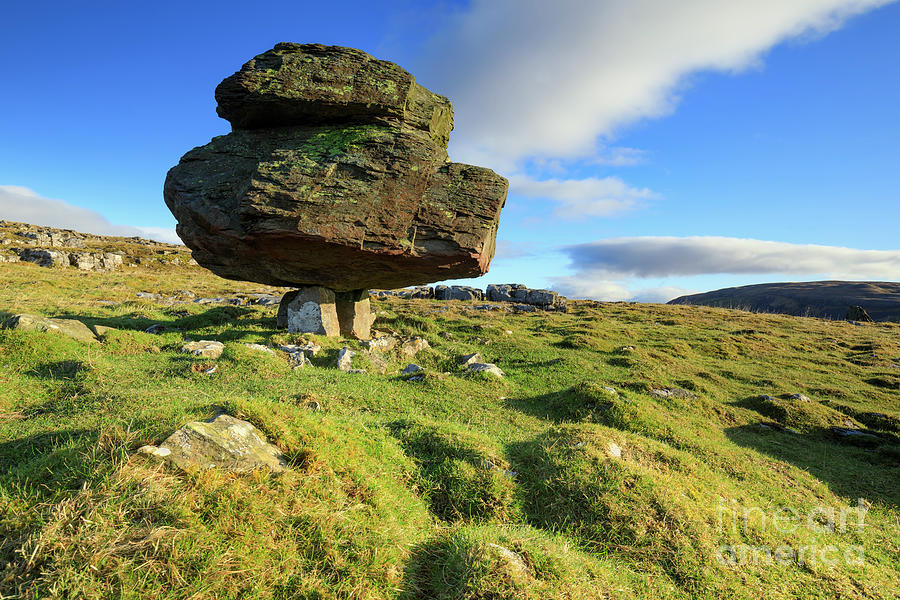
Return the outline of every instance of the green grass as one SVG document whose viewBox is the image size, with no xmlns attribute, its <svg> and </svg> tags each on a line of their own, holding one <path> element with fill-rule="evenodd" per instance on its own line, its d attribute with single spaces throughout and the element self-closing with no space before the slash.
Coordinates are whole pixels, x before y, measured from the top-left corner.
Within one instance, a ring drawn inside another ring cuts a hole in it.
<svg viewBox="0 0 900 600">
<path fill-rule="evenodd" d="M 293 371 L 285 359 L 249 350 L 243 342 L 270 344 L 312 339 L 274 329 L 275 308 L 157 304 L 135 298 L 135 292 L 190 289 L 202 297 L 256 291 L 260 286 L 221 280 L 197 268 L 169 266 L 94 274 L 22 264 L 1 264 L 0 311 L 77 318 L 91 325 L 116 327 L 98 344 L 85 344 L 51 334 L 0 330 L 0 598 L 457 598 L 895 598 L 900 596 L 900 394 L 893 384 L 900 376 L 900 325 L 885 323 L 864 325 L 698 307 L 574 302 L 568 314 L 477 312 L 462 303 L 387 299 L 376 303 L 379 330 L 425 337 L 432 347 L 409 359 L 396 350 L 386 356 L 387 373 L 346 374 L 333 367 L 338 350 L 356 341 L 315 337 L 324 348 L 309 368 Z M 159 442 L 187 421 L 222 412 L 251 421 L 285 452 L 291 466 L 284 475 L 183 472 L 135 454 L 139 446 Z M 227 346 L 212 377 L 191 368 L 202 360 L 177 352 L 184 339 L 218 339 Z M 476 351 L 505 370 L 506 379 L 464 376 L 454 358 Z M 831 433 L 831 426 L 870 428 L 880 439 L 864 444 L 843 443 Z M 663 386 L 692 390 L 697 398 L 656 398 L 647 392 Z M 809 547 L 834 548 L 841 558 L 832 566 L 808 556 Z M 411 361 L 425 368 L 425 380 L 412 382 L 398 374 Z M 718 560 L 724 545 L 749 552 L 736 565 Z M 792 532 L 775 527 L 774 514 L 803 516 Z M 804 551 L 806 560 L 769 561 L 764 552 Z M 154 322 L 167 326 L 160 336 L 142 332 Z M 842 558 L 862 548 L 861 565 Z M 829 509 L 836 513 L 834 532 L 829 527 Z M 865 528 L 856 528 L 859 505 Z M 788 399 L 803 392 L 810 402 Z M 842 507 L 849 525 L 839 527 Z"/>
</svg>

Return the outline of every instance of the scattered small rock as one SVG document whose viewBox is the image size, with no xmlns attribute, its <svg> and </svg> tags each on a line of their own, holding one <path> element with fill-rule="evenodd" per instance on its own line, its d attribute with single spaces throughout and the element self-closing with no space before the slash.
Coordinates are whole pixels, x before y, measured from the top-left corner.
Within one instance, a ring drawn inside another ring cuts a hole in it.
<svg viewBox="0 0 900 600">
<path fill-rule="evenodd" d="M 390 335 L 378 335 L 379 331 L 374 333 L 378 336 L 368 340 L 362 341 L 361 345 L 368 350 L 374 352 L 387 352 L 393 349 L 398 344 L 399 340 L 395 337 Z"/>
<path fill-rule="evenodd" d="M 469 363 L 466 373 L 489 373 L 498 377 L 505 377 L 504 372 L 494 364 L 490 363 Z"/>
<path fill-rule="evenodd" d="M 419 372 L 423 371 L 422 367 L 411 363 L 400 372 L 403 374 L 410 374 Z"/>
<path fill-rule="evenodd" d="M 351 349 L 345 347 L 340 350 L 337 359 L 337 368 L 342 371 L 349 372 L 353 372 L 352 365 L 352 359 L 355 354 Z"/>
<path fill-rule="evenodd" d="M 312 366 L 311 362 L 303 351 L 294 352 L 288 353 L 288 359 L 289 363 L 294 370 Z"/>
<path fill-rule="evenodd" d="M 406 356 L 413 357 L 419 352 L 430 347 L 428 341 L 421 337 L 415 336 L 404 341 L 401 347 L 401 350 Z"/>
<path fill-rule="evenodd" d="M 619 459 L 623 458 L 622 457 L 622 452 L 621 447 L 614 442 L 609 442 L 607 445 L 607 454 L 611 457 Z"/>
<path fill-rule="evenodd" d="M 872 318 L 868 315 L 864 308 L 860 306 L 849 306 L 845 319 L 848 321 L 854 321 L 865 322 L 869 323 L 873 322 Z"/>
<path fill-rule="evenodd" d="M 163 333 L 166 329 L 164 325 L 160 324 L 154 324 L 144 330 L 145 333 L 152 334 L 158 334 Z"/>
<path fill-rule="evenodd" d="M 478 352 L 472 354 L 462 355 L 457 358 L 457 363 L 464 366 L 467 366 L 474 363 L 483 363 L 483 358 Z"/>
<path fill-rule="evenodd" d="M 225 347 L 223 343 L 218 341 L 201 340 L 194 342 L 188 342 L 181 347 L 181 351 L 195 356 L 214 359 L 218 359 L 222 354 Z"/>
<path fill-rule="evenodd" d="M 489 543 L 486 545 L 493 550 L 507 565 L 516 575 L 527 575 L 529 571 L 528 567 L 521 555 L 497 544 Z"/>
<path fill-rule="evenodd" d="M 169 456 L 171 454 L 171 450 L 168 448 L 163 448 L 151 445 L 145 445 L 139 448 L 138 448 L 137 452 L 144 455 L 155 456 L 162 458 Z"/>
<path fill-rule="evenodd" d="M 255 351 L 262 352 L 272 355 L 276 353 L 271 349 L 264 345 L 255 343 L 244 343 L 243 345 L 247 348 Z"/>
<path fill-rule="evenodd" d="M 659 389 L 652 389 L 649 391 L 649 395 L 659 398 L 694 399 L 696 399 L 697 395 L 691 391 L 680 388 L 663 388 Z"/>
<path fill-rule="evenodd" d="M 809 402 L 810 398 L 805 395 L 801 393 L 794 393 L 789 396 L 789 399 L 799 401 L 805 402 Z"/>
<path fill-rule="evenodd" d="M 830 427 L 830 430 L 837 438 L 852 441 L 868 441 L 873 442 L 882 439 L 877 435 L 867 431 L 853 428 L 837 427 Z"/>
<path fill-rule="evenodd" d="M 265 437 L 252 424 L 225 414 L 221 414 L 211 420 L 190 422 L 167 438 L 152 454 L 163 457 L 177 466 L 185 469 L 194 468 L 205 469 L 216 468 L 231 472 L 246 472 L 261 468 L 277 472 L 285 471 L 287 462 L 282 453 L 274 446 L 266 441 Z M 158 452 L 167 450 L 170 454 L 162 455 Z"/>
<path fill-rule="evenodd" d="M 141 298 L 146 300 L 159 301 L 163 300 L 163 296 L 157 293 L 143 292 L 136 293 L 136 297 Z"/>
</svg>

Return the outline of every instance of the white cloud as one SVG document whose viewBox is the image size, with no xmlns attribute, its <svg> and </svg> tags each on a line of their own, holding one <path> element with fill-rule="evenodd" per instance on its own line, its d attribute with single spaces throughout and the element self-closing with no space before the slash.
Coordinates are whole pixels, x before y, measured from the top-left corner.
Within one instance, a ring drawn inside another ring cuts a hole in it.
<svg viewBox="0 0 900 600">
<path fill-rule="evenodd" d="M 617 177 L 574 179 L 555 179 L 537 180 L 524 175 L 514 175 L 509 177 L 510 183 L 510 193 L 535 198 L 551 199 L 559 204 L 555 212 L 559 217 L 575 219 L 590 216 L 611 216 L 632 210 L 640 206 L 641 201 L 658 197 L 655 193 L 648 189 L 631 187 Z"/>
<path fill-rule="evenodd" d="M 646 152 L 642 150 L 628 147 L 622 147 L 615 146 L 606 148 L 597 154 L 593 159 L 594 164 L 619 167 L 626 166 L 632 166 L 642 164 L 646 161 Z"/>
<path fill-rule="evenodd" d="M 884 4 L 890 0 L 769 0 L 743 1 L 701 0 L 599 0 L 588 2 L 581 0 L 472 0 L 431 42 L 416 73 L 423 73 L 423 83 L 452 99 L 457 116 L 451 151 L 455 159 L 490 166 L 502 172 L 514 172 L 515 163 L 527 157 L 588 157 L 597 154 L 598 138 L 613 136 L 618 129 L 640 119 L 656 117 L 672 112 L 690 74 L 703 71 L 737 72 L 759 65 L 762 54 L 783 41 L 825 34 L 840 27 L 849 17 Z"/>
<path fill-rule="evenodd" d="M 498 239 L 496 244 L 496 248 L 494 256 L 494 260 L 503 260 L 520 258 L 530 256 L 534 253 L 536 246 L 536 242 L 518 241 Z"/>
<path fill-rule="evenodd" d="M 643 288 L 632 291 L 625 282 L 580 276 L 551 277 L 552 289 L 569 298 L 585 298 L 610 302 L 619 301 L 630 301 L 652 303 L 664 303 L 679 296 L 696 293 L 696 291 L 675 286 L 667 286 Z"/>
<path fill-rule="evenodd" d="M 576 278 L 600 280 L 633 277 L 643 278 L 713 274 L 763 274 L 816 275 L 844 279 L 900 279 L 900 250 L 867 250 L 821 245 L 809 245 L 724 237 L 632 237 L 607 239 L 590 243 L 568 246 L 562 250 L 570 257 Z"/>
<path fill-rule="evenodd" d="M 621 283 L 599 279 L 588 279 L 577 277 L 566 276 L 550 278 L 552 284 L 550 288 L 569 298 L 586 298 L 607 301 L 618 301 L 629 300 L 633 294 Z"/>
<path fill-rule="evenodd" d="M 51 199 L 43 197 L 27 187 L 10 185 L 0 185 L 0 219 L 11 221 L 73 230 L 100 235 L 127 236 L 139 236 L 164 242 L 180 244 L 180 240 L 173 229 L 156 227 L 139 227 L 113 224 L 98 212 L 81 207 L 75 206 L 61 200 Z"/>
</svg>

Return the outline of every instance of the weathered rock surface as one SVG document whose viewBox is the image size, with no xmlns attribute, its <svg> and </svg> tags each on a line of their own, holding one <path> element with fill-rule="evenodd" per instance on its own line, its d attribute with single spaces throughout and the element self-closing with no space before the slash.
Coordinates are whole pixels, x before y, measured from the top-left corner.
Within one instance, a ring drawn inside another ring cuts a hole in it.
<svg viewBox="0 0 900 600">
<path fill-rule="evenodd" d="M 276 319 L 276 325 L 283 328 L 287 328 L 290 333 L 311 333 L 320 335 L 333 336 L 340 335 L 340 326 L 335 301 L 335 293 L 330 289 L 319 286 L 308 286 L 297 290 L 287 292 L 281 301 Z"/>
<path fill-rule="evenodd" d="M 483 292 L 479 289 L 468 286 L 453 286 L 439 285 L 434 287 L 434 298 L 438 300 L 460 300 L 464 301 L 475 300 L 483 300 Z"/>
<path fill-rule="evenodd" d="M 340 123 L 382 123 L 392 126 L 405 125 L 428 133 L 437 145 L 446 147 L 453 124 L 453 109 L 446 98 L 432 93 L 415 82 L 414 77 L 396 64 L 376 59 L 362 51 L 350 48 L 312 44 L 279 43 L 271 50 L 252 59 L 238 72 L 222 81 L 215 91 L 218 115 L 231 122 L 235 128 L 245 129 L 297 125 Z"/>
<path fill-rule="evenodd" d="M 223 352 L 225 347 L 223 343 L 218 341 L 203 340 L 185 343 L 181 348 L 181 351 L 199 357 L 214 359 L 220 358 Z"/>
<path fill-rule="evenodd" d="M 416 355 L 417 353 L 430 347 L 429 342 L 422 337 L 414 336 L 404 341 L 401 346 L 401 351 L 405 356 L 412 357 Z"/>
<path fill-rule="evenodd" d="M 112 271 L 123 264 L 123 255 L 116 253 L 100 253 L 78 252 L 68 254 L 69 264 L 81 270 L 96 271 Z"/>
<path fill-rule="evenodd" d="M 858 305 L 856 306 L 850 306 L 847 311 L 845 319 L 851 321 L 868 322 L 873 322 L 872 318 L 871 318 L 863 307 Z"/>
<path fill-rule="evenodd" d="M 475 363 L 483 363 L 483 359 L 480 353 L 476 353 L 465 355 L 457 356 L 457 363 L 463 366 L 468 366 Z"/>
<path fill-rule="evenodd" d="M 315 45 L 281 44 L 252 60 L 217 88 L 218 113 L 231 121 L 235 130 L 187 153 L 168 174 L 164 190 L 165 201 L 178 220 L 178 232 L 199 263 L 222 277 L 293 286 L 321 285 L 339 292 L 373 288 L 393 288 L 459 277 L 473 277 L 485 273 L 494 252 L 496 229 L 509 184 L 490 169 L 448 162 L 446 148 L 453 115 L 448 100 L 417 85 L 411 75 L 399 67 L 353 49 Z"/>
<path fill-rule="evenodd" d="M 540 307 L 546 310 L 565 310 L 567 300 L 554 291 L 543 289 L 533 289 L 520 284 L 492 284 L 487 286 L 485 294 L 487 300 L 495 302 L 513 302 Z"/>
<path fill-rule="evenodd" d="M 375 318 L 370 309 L 369 293 L 366 289 L 344 292 L 336 292 L 335 297 L 335 305 L 341 334 L 347 336 L 365 340 L 371 338 L 371 327 Z"/>
<path fill-rule="evenodd" d="M 390 335 L 377 335 L 375 338 L 362 342 L 363 347 L 372 352 L 388 352 L 398 345 L 399 341 L 397 337 Z"/>
<path fill-rule="evenodd" d="M 65 253 L 53 250 L 35 249 L 25 249 L 20 252 L 19 257 L 21 261 L 34 263 L 46 267 L 55 267 L 70 266 L 70 261 L 69 256 Z"/>
<path fill-rule="evenodd" d="M 148 447 L 143 453 L 161 457 L 184 469 L 195 468 L 203 469 L 216 468 L 232 472 L 246 472 L 258 469 L 268 469 L 275 472 L 284 471 L 288 463 L 278 448 L 267 442 L 264 436 L 251 424 L 228 415 L 222 414 L 209 421 L 198 421 L 190 422 L 167 438 L 158 448 Z"/>
<path fill-rule="evenodd" d="M 488 373 L 497 377 L 504 377 L 505 373 L 493 363 L 473 363 L 468 364 L 466 372 L 469 373 Z"/>
<path fill-rule="evenodd" d="M 10 317 L 0 324 L 0 328 L 9 329 L 16 329 L 28 331 L 53 332 L 84 342 L 95 343 L 99 342 L 94 332 L 86 325 L 80 321 L 72 319 L 49 318 L 37 315 L 25 314 L 19 314 Z"/>
</svg>

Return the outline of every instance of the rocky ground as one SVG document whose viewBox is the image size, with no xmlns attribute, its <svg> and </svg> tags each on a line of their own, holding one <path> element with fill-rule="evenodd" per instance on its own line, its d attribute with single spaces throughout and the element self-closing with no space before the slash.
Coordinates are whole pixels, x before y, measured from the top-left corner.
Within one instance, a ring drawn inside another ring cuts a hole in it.
<svg viewBox="0 0 900 600">
<path fill-rule="evenodd" d="M 860 324 L 700 307 L 568 301 L 565 311 L 484 310 L 485 300 L 445 300 L 389 295 L 372 300 L 376 318 L 372 340 L 292 334 L 276 327 L 277 301 L 285 289 L 227 281 L 186 263 L 184 249 L 123 240 L 124 246 L 83 238 L 85 246 L 63 250 L 122 253 L 124 264 L 106 272 L 21 262 L 1 264 L 0 328 L 0 597 L 20 598 L 825 598 L 897 598 L 900 551 L 900 324 Z M 5 248 L 26 246 L 15 225 L 4 224 Z"/>
</svg>

